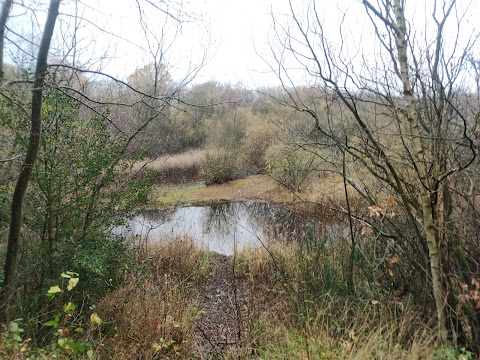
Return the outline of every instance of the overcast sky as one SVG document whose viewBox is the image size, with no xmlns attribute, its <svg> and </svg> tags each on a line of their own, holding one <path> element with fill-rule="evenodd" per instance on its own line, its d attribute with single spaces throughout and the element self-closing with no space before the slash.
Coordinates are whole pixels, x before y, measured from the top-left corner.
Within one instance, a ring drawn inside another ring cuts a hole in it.
<svg viewBox="0 0 480 360">
<path fill-rule="evenodd" d="M 187 12 L 192 13 L 195 18 L 183 24 L 181 28 L 181 32 L 175 35 L 175 41 L 167 53 L 166 57 L 176 77 L 181 77 L 183 72 L 191 63 L 195 64 L 202 59 L 202 49 L 207 49 L 208 62 L 200 72 L 196 81 L 201 82 L 212 80 L 234 84 L 241 82 L 253 86 L 258 83 L 266 83 L 274 81 L 274 77 L 265 75 L 263 71 L 267 68 L 256 52 L 264 52 L 268 34 L 271 24 L 271 0 L 192 0 L 189 6 L 184 8 Z M 132 18 L 136 16 L 133 1 L 129 5 L 123 0 L 123 6 L 119 6 L 117 0 L 104 0 L 102 5 L 108 15 L 107 22 L 112 31 L 126 38 L 134 39 L 136 35 L 132 33 Z M 114 52 L 118 57 L 118 61 L 112 62 L 108 67 L 111 71 L 128 72 L 132 67 L 139 66 L 149 61 L 148 55 L 135 52 L 128 48 L 117 47 Z M 174 34 L 173 25 L 171 21 L 170 33 Z M 109 2 L 117 5 L 112 7 L 107 6 Z"/>
<path fill-rule="evenodd" d="M 268 68 L 259 55 L 269 56 L 268 37 L 272 30 L 272 12 L 277 19 L 282 19 L 282 15 L 290 12 L 288 0 L 190 0 L 190 4 L 183 9 L 188 12 L 194 14 L 203 21 L 187 23 L 182 26 L 182 33 L 177 36 L 174 44 L 167 54 L 167 58 L 175 75 L 180 78 L 185 68 L 199 60 L 202 47 L 209 44 L 209 62 L 201 71 L 196 81 L 201 82 L 213 80 L 235 84 L 240 83 L 253 87 L 260 85 L 278 85 L 275 75 L 267 72 Z M 379 43 L 374 39 L 372 26 L 359 0 L 318 0 L 317 5 L 328 39 L 333 43 L 339 39 L 340 30 L 342 32 L 349 52 L 354 56 L 358 55 L 373 56 L 378 50 Z M 413 19 L 413 25 L 430 30 L 434 29 L 431 17 L 434 0 L 407 0 L 407 18 Z M 472 10 L 466 14 L 467 18 L 459 32 L 455 27 L 455 18 L 450 18 L 445 30 L 445 38 L 471 33 L 469 26 L 477 26 L 480 0 L 457 0 L 457 8 L 460 12 L 469 4 Z M 121 24 L 122 36 L 131 36 L 132 11 L 128 11 L 128 16 L 124 20 L 113 11 L 110 21 L 115 24 Z M 140 65 L 147 60 L 138 54 L 130 53 L 117 63 L 127 71 L 134 65 Z M 101 0 L 102 8 L 110 2 L 115 5 L 109 8 L 124 11 L 119 4 L 135 3 L 129 0 Z M 304 13 L 305 6 L 310 0 L 292 0 L 293 8 L 300 14 Z M 346 12 L 347 16 L 341 30 L 340 26 L 342 14 Z M 425 18 L 429 21 L 425 28 Z"/>
<path fill-rule="evenodd" d="M 181 10 L 192 16 L 182 26 L 180 31 L 176 32 L 176 22 L 169 18 L 165 27 L 165 19 L 158 12 L 148 11 L 144 14 L 149 30 L 158 35 L 162 30 L 165 35 L 165 58 L 175 79 L 181 79 L 187 70 L 197 65 L 203 59 L 203 50 L 207 50 L 208 63 L 201 69 L 195 81 L 202 82 L 213 80 L 235 84 L 240 83 L 252 87 L 277 84 L 275 77 L 267 72 L 267 66 L 259 55 L 269 56 L 268 39 L 272 29 L 271 12 L 278 19 L 282 19 L 282 14 L 289 13 L 288 0 L 182 0 L 186 3 Z M 102 64 L 107 72 L 124 79 L 137 68 L 153 60 L 146 50 L 148 47 L 139 25 L 139 15 L 135 0 L 83 0 L 78 7 L 80 16 L 85 19 L 77 36 L 80 64 L 88 60 Z M 359 0 L 321 0 L 317 2 L 329 40 L 334 43 L 339 37 L 342 11 L 347 11 L 348 17 L 342 30 L 349 51 L 354 55 L 374 54 L 379 43 L 373 38 L 371 25 Z M 479 0 L 457 0 L 460 11 L 467 3 L 472 5 L 463 29 L 446 28 L 445 37 L 472 33 L 470 28 L 478 24 Z M 73 17 L 64 14 L 73 14 L 76 2 L 64 0 L 61 7 L 62 17 L 57 26 L 57 42 L 69 38 Z M 34 16 L 27 14 L 10 20 L 9 25 L 19 27 L 22 23 L 24 35 L 30 31 L 40 35 L 42 18 L 46 12 L 38 11 Z M 407 16 L 415 16 L 414 25 L 422 25 L 426 13 L 431 15 L 433 0 L 407 0 Z M 308 0 L 292 0 L 294 8 L 301 14 Z M 40 24 L 36 28 L 30 24 L 36 21 Z M 174 4 L 179 0 L 167 0 Z"/>
<path fill-rule="evenodd" d="M 290 12 L 288 0 L 190 0 L 183 9 L 201 21 L 188 21 L 182 25 L 181 33 L 175 35 L 175 40 L 166 57 L 176 78 L 181 78 L 184 71 L 191 64 L 197 63 L 202 57 L 202 49 L 208 47 L 208 62 L 197 76 L 196 83 L 212 80 L 234 84 L 241 83 L 250 87 L 279 84 L 276 78 L 270 71 L 262 58 L 270 55 L 268 40 L 272 30 L 272 14 L 278 19 Z M 135 1 L 125 0 L 100 0 L 98 6 L 102 9 L 99 19 L 114 33 L 135 43 L 141 43 L 143 39 L 133 23 L 138 18 Z M 339 31 L 340 17 L 339 10 L 348 11 L 352 19 L 352 27 L 361 32 L 364 26 L 365 18 L 359 14 L 362 7 L 358 0 L 331 0 L 327 1 L 318 1 L 320 12 L 325 15 L 325 26 L 332 30 L 331 37 L 336 37 Z M 115 54 L 115 61 L 111 61 L 107 68 L 118 75 L 131 72 L 136 67 L 150 61 L 147 54 L 143 54 L 120 42 L 116 44 L 109 39 L 110 55 Z M 292 0 L 294 8 L 300 11 L 309 1 L 302 0 Z M 160 25 L 161 21 L 151 20 L 152 29 Z M 172 26 L 169 33 L 174 33 Z"/>
</svg>

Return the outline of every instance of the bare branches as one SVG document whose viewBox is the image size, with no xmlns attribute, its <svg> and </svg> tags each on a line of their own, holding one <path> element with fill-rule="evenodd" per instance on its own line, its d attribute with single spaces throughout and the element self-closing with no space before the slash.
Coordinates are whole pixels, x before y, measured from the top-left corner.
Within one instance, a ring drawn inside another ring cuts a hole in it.
<svg viewBox="0 0 480 360">
<path fill-rule="evenodd" d="M 387 27 L 396 32 L 398 31 L 396 24 L 392 21 L 392 18 L 391 5 L 389 0 L 386 0 L 383 4 L 385 9 L 385 13 L 384 13 L 380 10 L 371 4 L 371 2 L 367 0 L 362 0 L 362 1 L 366 8 L 370 11 L 384 23 Z"/>
<path fill-rule="evenodd" d="M 23 155 L 19 154 L 17 155 L 16 155 L 12 157 L 5 159 L 0 159 L 0 163 L 3 163 L 13 161 L 18 159 Z"/>
<path fill-rule="evenodd" d="M 465 99 L 471 99 L 471 70 L 476 70 L 476 85 L 478 89 L 480 67 L 475 61 L 469 69 L 467 60 L 479 38 L 478 31 L 461 35 L 460 25 L 466 18 L 467 9 L 458 10 L 456 0 L 437 0 L 432 3 L 425 18 L 425 28 L 421 29 L 414 19 L 407 20 L 405 9 L 406 2 L 401 0 L 362 0 L 361 4 L 370 21 L 371 31 L 376 37 L 372 51 L 364 50 L 369 44 L 358 44 L 345 37 L 344 32 L 327 34 L 326 21 L 319 12 L 317 2 L 309 2 L 303 13 L 290 2 L 290 21 L 278 20 L 274 26 L 274 33 L 278 46 L 270 45 L 275 63 L 269 67 L 277 74 L 283 87 L 281 97 L 272 95 L 282 105 L 310 115 L 317 132 L 329 139 L 335 148 L 348 155 L 375 179 L 397 197 L 412 236 L 429 257 L 429 274 L 439 322 L 440 338 L 447 339 L 445 302 L 448 297 L 443 287 L 442 258 L 439 248 L 447 236 L 439 230 L 448 225 L 443 217 L 448 206 L 442 194 L 448 193 L 447 181 L 458 181 L 473 163 L 477 155 L 474 135 L 477 130 L 476 109 Z M 303 72 L 311 82 L 325 91 L 325 98 L 335 98 L 338 103 L 319 106 L 318 102 L 307 101 L 306 91 L 292 79 L 292 69 Z M 347 183 L 366 200 L 374 201 L 376 196 L 367 190 L 370 184 L 349 178 L 345 167 L 339 172 L 343 177 L 346 196 L 349 191 Z M 332 121 L 332 108 L 338 113 L 336 123 Z M 346 11 L 337 16 L 345 25 Z M 316 144 L 305 141 L 304 146 L 315 149 Z M 447 28 L 453 32 L 453 36 L 447 36 Z M 354 36 L 356 40 L 362 41 L 362 36 Z M 359 217 L 347 211 L 352 218 Z M 342 132 L 349 135 L 340 137 Z M 397 234 L 401 238 L 406 234 Z"/>
</svg>

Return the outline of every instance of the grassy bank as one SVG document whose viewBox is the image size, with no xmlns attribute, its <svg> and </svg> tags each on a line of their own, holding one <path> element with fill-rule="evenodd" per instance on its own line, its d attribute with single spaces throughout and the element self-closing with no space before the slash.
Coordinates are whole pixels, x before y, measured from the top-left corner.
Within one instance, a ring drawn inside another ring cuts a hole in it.
<svg viewBox="0 0 480 360">
<path fill-rule="evenodd" d="M 313 178 L 298 194 L 293 194 L 265 175 L 256 175 L 226 183 L 208 186 L 198 183 L 178 185 L 157 185 L 151 194 L 150 206 L 156 208 L 184 205 L 202 205 L 251 200 L 272 202 L 311 213 L 324 203 L 317 215 L 320 233 L 306 231 L 292 236 L 288 243 L 266 242 L 273 245 L 236 253 L 230 257 L 199 250 L 190 239 L 180 238 L 164 239 L 161 245 L 139 249 L 136 254 L 136 266 L 127 266 L 116 281 L 121 284 L 101 298 L 91 310 L 80 307 L 71 314 L 67 314 L 63 303 L 57 301 L 59 319 L 55 327 L 43 330 L 51 341 L 38 348 L 30 346 L 41 317 L 20 323 L 21 332 L 11 328 L 4 332 L 0 344 L 0 358 L 155 359 L 463 359 L 473 359 L 474 355 L 466 349 L 445 348 L 438 345 L 434 314 L 428 312 L 427 299 L 421 304 L 411 294 L 396 286 L 402 270 L 398 265 L 399 257 L 389 253 L 389 245 L 380 239 L 357 232 L 355 252 L 337 214 L 326 213 L 330 202 L 342 203 L 342 182 L 336 177 Z M 59 343 L 70 331 L 71 345 L 65 346 Z M 74 350 L 74 346 L 83 346 L 91 352 Z M 92 321 L 92 311 L 102 320 Z"/>
<path fill-rule="evenodd" d="M 159 185 L 155 187 L 151 195 L 151 206 L 159 208 L 167 206 L 190 205 L 208 205 L 236 201 L 255 200 L 287 205 L 290 204 L 329 203 L 334 200 L 343 201 L 342 196 L 342 186 L 341 179 L 333 176 L 326 178 L 316 179 L 308 184 L 303 191 L 294 194 L 267 175 L 260 174 L 220 184 L 209 185 L 207 186 L 201 182 L 183 184 L 181 185 Z"/>
<path fill-rule="evenodd" d="M 238 253 L 231 257 L 224 257 L 196 249 L 188 239 L 172 239 L 162 245 L 153 248 L 138 260 L 142 265 L 138 270 L 126 272 L 123 286 L 107 294 L 95 307 L 95 311 L 102 320 L 100 325 L 84 323 L 85 333 L 73 335 L 92 349 L 90 355 L 51 345 L 55 350 L 29 348 L 27 340 L 16 347 L 10 332 L 3 335 L 0 354 L 4 359 L 49 358 L 105 359 L 110 358 L 135 359 L 322 359 L 473 359 L 472 355 L 464 349 L 458 350 L 437 347 L 435 327 L 419 306 L 406 297 L 400 297 L 380 286 L 369 283 L 368 268 L 354 272 L 355 290 L 349 289 L 347 269 L 348 248 L 344 242 L 329 245 L 320 239 L 311 239 L 308 247 L 297 242 Z M 210 315 L 211 328 L 218 329 L 227 326 L 237 329 L 235 337 L 225 339 L 227 345 L 223 346 L 208 332 L 201 328 L 203 318 Z M 229 308 L 226 310 L 215 301 L 222 293 L 227 293 Z M 223 318 L 225 310 L 230 312 L 230 324 Z M 80 320 L 82 309 L 74 313 L 75 322 Z M 26 340 L 29 333 L 18 334 Z M 69 325 L 57 329 L 65 332 Z"/>
<path fill-rule="evenodd" d="M 153 207 L 159 207 L 185 205 L 208 205 L 236 201 L 253 200 L 275 202 L 283 201 L 290 195 L 278 187 L 273 180 L 263 175 L 256 175 L 243 179 L 235 180 L 227 183 L 211 185 L 207 186 L 202 183 L 192 183 L 183 185 L 167 186 L 159 186 L 155 187 L 151 197 Z"/>
</svg>

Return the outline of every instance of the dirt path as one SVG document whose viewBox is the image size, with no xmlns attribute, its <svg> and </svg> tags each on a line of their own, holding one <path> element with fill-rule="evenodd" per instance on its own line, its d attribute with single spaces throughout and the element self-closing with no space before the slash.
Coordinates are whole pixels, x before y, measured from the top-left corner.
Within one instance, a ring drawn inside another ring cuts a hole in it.
<svg viewBox="0 0 480 360">
<path fill-rule="evenodd" d="M 245 309 L 250 300 L 246 280 L 238 279 L 233 273 L 233 257 L 213 253 L 212 268 L 211 274 L 203 286 L 199 290 L 200 294 L 200 306 L 204 313 L 196 323 L 197 346 L 200 358 L 205 359 L 220 359 L 225 357 L 234 358 L 242 358 L 244 351 L 246 315 Z"/>
</svg>

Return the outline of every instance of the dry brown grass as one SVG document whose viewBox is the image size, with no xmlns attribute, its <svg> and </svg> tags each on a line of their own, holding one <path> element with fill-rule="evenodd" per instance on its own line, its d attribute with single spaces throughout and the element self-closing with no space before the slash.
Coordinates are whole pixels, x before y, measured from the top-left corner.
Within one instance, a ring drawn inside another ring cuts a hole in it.
<svg viewBox="0 0 480 360">
<path fill-rule="evenodd" d="M 251 332 L 256 337 L 248 342 L 249 346 L 256 345 L 255 352 L 260 358 L 279 359 L 428 359 L 439 358 L 436 333 L 434 325 L 424 321 L 416 306 L 406 299 L 396 299 L 384 296 L 381 301 L 346 297 L 327 289 L 312 301 L 308 299 L 300 300 L 304 295 L 298 284 L 308 279 L 302 277 L 300 259 L 295 253 L 295 247 L 291 244 L 287 246 L 278 245 L 269 248 L 246 252 L 237 255 L 237 271 L 251 277 L 258 290 L 266 292 L 269 307 L 258 317 L 254 327 L 257 329 Z M 285 276 L 274 275 L 275 272 L 272 255 L 281 266 Z M 302 315 L 298 312 L 304 303 L 310 310 Z M 305 253 L 305 258 L 311 255 Z M 292 301 L 296 304 L 292 308 Z"/>
<path fill-rule="evenodd" d="M 161 170 L 165 170 L 177 168 L 187 168 L 193 166 L 199 166 L 205 157 L 206 151 L 201 149 L 196 149 L 194 150 L 190 150 L 186 152 L 178 154 L 161 156 L 152 161 L 153 160 L 146 159 L 138 162 L 133 165 L 131 169 L 133 171 L 139 171 L 143 166 L 147 169 L 157 171 Z"/>
<path fill-rule="evenodd" d="M 194 351 L 192 337 L 193 328 L 199 313 L 197 296 L 194 291 L 194 285 L 200 282 L 209 271 L 209 254 L 194 248 L 191 241 L 174 239 L 164 244 L 155 246 L 144 263 L 148 271 L 141 275 L 131 275 L 123 287 L 108 294 L 99 304 L 97 310 L 104 321 L 106 339 L 98 350 L 102 358 L 123 359 L 145 359 L 192 358 Z"/>
<path fill-rule="evenodd" d="M 168 278 L 161 282 L 153 277 L 148 277 L 141 279 L 133 278 L 122 288 L 112 292 L 99 304 L 98 309 L 105 323 L 107 339 L 99 350 L 103 358 L 130 359 L 162 357 L 163 358 L 175 357 L 190 352 L 186 341 L 190 336 L 192 320 L 197 316 L 194 304 L 190 301 L 191 295 L 184 287 L 170 283 Z"/>
<path fill-rule="evenodd" d="M 331 319 L 321 315 L 303 328 L 296 327 L 272 317 L 263 320 L 262 326 L 264 331 L 259 337 L 257 341 L 265 346 L 258 351 L 259 358 L 280 359 L 343 359 L 356 360 L 379 359 L 387 360 L 394 359 L 441 359 L 437 354 L 434 330 L 422 328 L 412 330 L 411 326 L 405 325 L 410 321 L 414 322 L 416 315 L 413 311 L 404 315 L 400 322 L 385 319 L 382 323 L 373 323 L 364 317 L 364 325 L 341 328 L 332 323 Z M 407 330 L 411 331 L 407 342 L 402 343 L 400 337 Z"/>
</svg>

